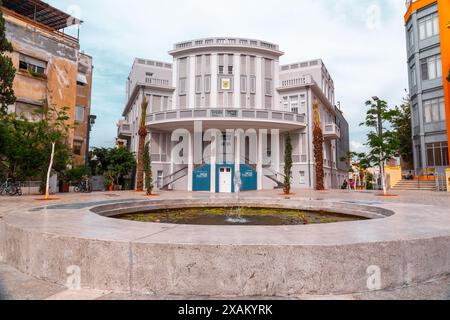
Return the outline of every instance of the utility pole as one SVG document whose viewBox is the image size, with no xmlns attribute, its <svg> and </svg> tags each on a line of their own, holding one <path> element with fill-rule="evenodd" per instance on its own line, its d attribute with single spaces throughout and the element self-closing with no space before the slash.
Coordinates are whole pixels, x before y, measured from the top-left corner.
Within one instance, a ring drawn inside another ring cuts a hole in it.
<svg viewBox="0 0 450 320">
<path fill-rule="evenodd" d="M 89 175 L 88 174 L 90 153 L 90 135 L 92 128 L 92 127 L 95 123 L 95 121 L 97 118 L 97 116 L 93 115 L 89 115 L 88 121 L 87 132 L 86 144 L 85 161 L 85 176 Z"/>
</svg>

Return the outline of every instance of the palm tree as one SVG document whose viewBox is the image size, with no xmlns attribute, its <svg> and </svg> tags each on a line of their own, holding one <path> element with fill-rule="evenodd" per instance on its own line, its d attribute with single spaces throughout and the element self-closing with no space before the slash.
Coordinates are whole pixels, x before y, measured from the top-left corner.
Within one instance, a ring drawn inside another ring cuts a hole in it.
<svg viewBox="0 0 450 320">
<path fill-rule="evenodd" d="M 285 158 L 284 160 L 285 164 L 284 172 L 285 176 L 284 183 L 283 191 L 284 189 L 284 194 L 289 195 L 291 191 L 291 187 L 292 167 L 292 162 L 293 164 L 292 155 L 292 147 L 291 136 L 289 132 L 286 139 L 285 154 Z"/>
<path fill-rule="evenodd" d="M 148 132 L 146 126 L 146 119 L 148 104 L 147 99 L 144 94 L 143 100 L 141 106 L 141 114 L 140 127 L 138 132 L 139 136 L 138 157 L 137 172 L 137 176 L 136 191 L 143 191 L 144 187 L 144 171 L 143 173 L 144 156 L 145 142 Z"/>
<path fill-rule="evenodd" d="M 316 190 L 320 191 L 324 191 L 324 169 L 323 162 L 324 164 L 323 151 L 323 135 L 320 118 L 319 107 L 317 100 L 315 100 L 313 105 L 314 115 L 313 143 L 314 147 L 314 153 L 316 165 Z"/>
</svg>

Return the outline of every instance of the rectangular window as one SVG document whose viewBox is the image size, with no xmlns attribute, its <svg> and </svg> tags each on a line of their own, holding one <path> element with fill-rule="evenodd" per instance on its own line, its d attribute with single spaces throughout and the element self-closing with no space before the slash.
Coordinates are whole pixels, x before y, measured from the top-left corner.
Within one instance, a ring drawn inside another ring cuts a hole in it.
<svg viewBox="0 0 450 320">
<path fill-rule="evenodd" d="M 251 56 L 250 59 L 250 75 L 255 75 L 256 73 L 256 58 L 255 56 Z"/>
<path fill-rule="evenodd" d="M 197 76 L 195 79 L 195 92 L 197 93 L 201 93 L 202 91 L 202 78 L 201 76 Z"/>
<path fill-rule="evenodd" d="M 83 141 L 79 140 L 74 140 L 73 143 L 73 154 L 77 155 L 81 155 L 82 153 Z"/>
<path fill-rule="evenodd" d="M 417 87 L 417 74 L 416 67 L 415 65 L 411 67 L 411 84 L 413 89 Z"/>
<path fill-rule="evenodd" d="M 45 74 L 45 71 L 47 67 L 47 63 L 43 61 L 34 58 L 21 54 L 20 53 L 19 60 L 19 69 L 24 70 L 30 71 L 37 74 Z"/>
<path fill-rule="evenodd" d="M 205 81 L 204 88 L 205 93 L 210 93 L 211 89 L 211 76 L 205 76 L 204 81 Z"/>
<path fill-rule="evenodd" d="M 76 106 L 75 115 L 75 121 L 78 122 L 84 122 L 85 114 L 85 108 L 82 106 Z"/>
<path fill-rule="evenodd" d="M 291 112 L 293 113 L 297 113 L 299 112 L 298 105 L 298 96 L 291 96 L 290 99 L 290 104 Z"/>
<path fill-rule="evenodd" d="M 180 78 L 179 89 L 179 94 L 181 95 L 185 95 L 186 93 L 186 80 L 188 79 L 184 78 Z"/>
<path fill-rule="evenodd" d="M 31 122 L 37 122 L 41 120 L 42 120 L 42 106 L 29 104 L 20 102 L 16 102 L 14 111 L 17 117 L 20 118 L 24 118 Z"/>
<path fill-rule="evenodd" d="M 411 49 L 414 45 L 414 33 L 413 28 L 410 28 L 408 31 L 408 35 L 409 45 Z"/>
<path fill-rule="evenodd" d="M 424 59 L 422 59 L 421 62 L 422 80 L 431 80 L 442 77 L 442 67 L 441 56 L 440 54 Z"/>
<path fill-rule="evenodd" d="M 270 79 L 266 79 L 265 82 L 265 95 L 271 96 L 272 94 L 272 80 Z"/>
<path fill-rule="evenodd" d="M 224 74 L 224 56 L 225 55 L 221 54 L 219 55 L 218 56 L 218 73 L 220 74 Z"/>
<path fill-rule="evenodd" d="M 251 76 L 250 79 L 250 93 L 256 93 L 256 78 L 255 76 Z"/>
<path fill-rule="evenodd" d="M 205 68 L 204 73 L 207 74 L 211 74 L 211 55 L 205 55 Z"/>
<path fill-rule="evenodd" d="M 240 71 L 242 75 L 247 75 L 247 56 L 243 55 L 241 55 L 240 58 Z"/>
<path fill-rule="evenodd" d="M 245 76 L 241 76 L 240 83 L 241 89 L 241 93 L 247 93 L 247 77 Z"/>
<path fill-rule="evenodd" d="M 445 121 L 445 103 L 444 98 L 438 98 L 440 99 L 435 99 L 424 101 L 424 115 L 425 123 L 430 123 L 442 121 Z"/>
<path fill-rule="evenodd" d="M 202 73 L 202 56 L 200 55 L 198 56 L 196 56 L 196 75 L 201 75 Z"/>
<path fill-rule="evenodd" d="M 436 13 L 423 18 L 419 20 L 419 34 L 420 40 L 423 40 L 439 34 L 439 21 L 438 14 Z"/>
<path fill-rule="evenodd" d="M 427 151 L 427 162 L 429 167 L 447 166 L 449 165 L 448 156 L 448 146 L 447 142 L 439 142 L 437 143 L 431 143 L 426 145 Z"/>
<path fill-rule="evenodd" d="M 289 111 L 289 101 L 288 97 L 283 97 L 283 110 L 287 112 Z"/>
</svg>

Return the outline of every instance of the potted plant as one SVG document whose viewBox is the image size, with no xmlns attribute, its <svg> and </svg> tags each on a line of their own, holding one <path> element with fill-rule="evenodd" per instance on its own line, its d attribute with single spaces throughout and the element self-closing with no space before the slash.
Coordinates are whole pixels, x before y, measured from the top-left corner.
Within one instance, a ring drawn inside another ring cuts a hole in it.
<svg viewBox="0 0 450 320">
<path fill-rule="evenodd" d="M 109 191 L 113 191 L 114 189 L 114 179 L 111 172 L 109 171 L 107 172 L 106 172 L 104 176 L 106 189 Z"/>
</svg>

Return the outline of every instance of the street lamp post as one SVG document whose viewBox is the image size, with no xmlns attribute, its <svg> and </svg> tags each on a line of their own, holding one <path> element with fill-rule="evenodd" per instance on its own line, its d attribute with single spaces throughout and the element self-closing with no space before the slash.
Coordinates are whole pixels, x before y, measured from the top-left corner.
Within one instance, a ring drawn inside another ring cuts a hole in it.
<svg viewBox="0 0 450 320">
<path fill-rule="evenodd" d="M 381 107 L 381 100 L 376 96 L 374 96 L 373 99 L 377 104 L 377 108 L 378 128 L 378 134 L 380 142 L 380 164 L 379 162 L 380 170 L 381 182 L 383 190 L 384 195 L 388 194 L 387 193 L 387 188 L 385 179 L 384 160 L 383 147 L 382 149 L 383 139 L 383 130 L 381 112 L 382 112 Z"/>
<path fill-rule="evenodd" d="M 89 164 L 90 144 L 90 135 L 92 128 L 93 124 L 94 125 L 97 118 L 97 116 L 93 115 L 89 115 L 87 131 L 86 145 L 85 160 L 85 174 L 87 177 L 88 173 Z"/>
</svg>

